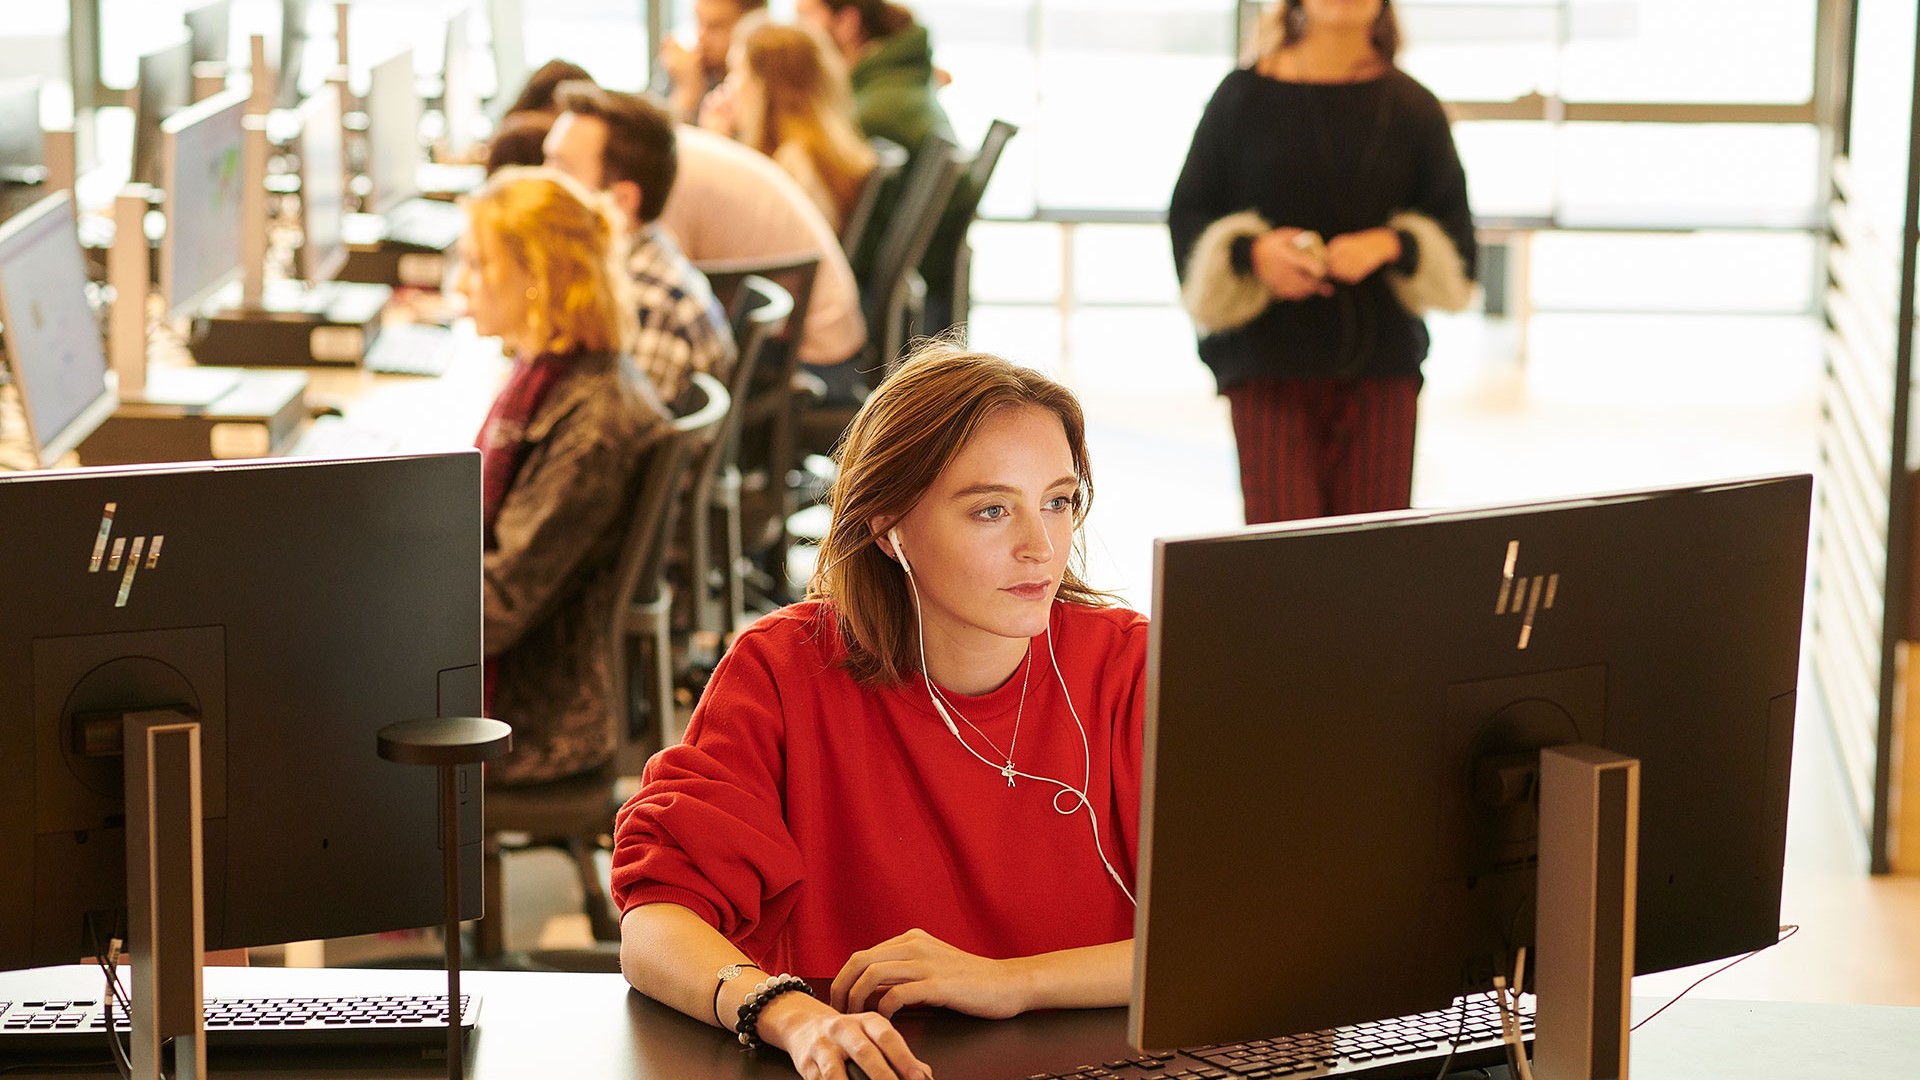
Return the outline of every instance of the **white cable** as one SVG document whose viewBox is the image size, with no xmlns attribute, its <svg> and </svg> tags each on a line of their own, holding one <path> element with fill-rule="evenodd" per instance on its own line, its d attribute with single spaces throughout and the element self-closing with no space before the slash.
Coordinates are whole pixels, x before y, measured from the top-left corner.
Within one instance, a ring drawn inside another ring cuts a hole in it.
<svg viewBox="0 0 1920 1080">
<path fill-rule="evenodd" d="M 1521 1000 L 1526 962 L 1526 946 L 1520 946 L 1516 953 L 1514 974 L 1511 989 L 1512 1026 L 1509 1038 L 1515 1050 L 1515 1061 L 1520 1080 L 1533 1080 L 1524 1037 L 1523 1024 L 1521 1018 Z M 1502 1005 L 1503 1028 L 1508 1013 L 1507 1004 Z"/>
<path fill-rule="evenodd" d="M 1061 788 L 1052 798 L 1053 810 L 1063 816 L 1071 816 L 1084 807 L 1087 812 L 1097 856 L 1111 878 L 1132 905 L 1138 907 L 1134 896 L 1105 854 L 1100 838 L 1097 816 L 1089 800 L 1091 759 L 1089 738 L 1073 704 L 1053 650 L 1050 616 L 1046 635 L 1050 661 L 1083 743 L 1083 787 L 1078 789 L 1065 782 L 1051 777 L 1036 775 L 1013 768 L 1013 775 Z M 922 676 L 930 701 L 948 729 L 967 752 L 997 773 L 1003 772 L 1002 766 L 989 761 L 962 737 L 947 710 L 952 708 L 957 711 L 932 682 L 928 669 L 924 641 L 924 619 L 915 576 L 907 564 L 896 535 L 893 540 L 907 578 L 914 601 Z M 1075 800 L 1063 809 L 1060 800 L 1063 795 L 1071 795 Z M 1006 767 L 1013 767 L 1010 759 Z"/>
</svg>

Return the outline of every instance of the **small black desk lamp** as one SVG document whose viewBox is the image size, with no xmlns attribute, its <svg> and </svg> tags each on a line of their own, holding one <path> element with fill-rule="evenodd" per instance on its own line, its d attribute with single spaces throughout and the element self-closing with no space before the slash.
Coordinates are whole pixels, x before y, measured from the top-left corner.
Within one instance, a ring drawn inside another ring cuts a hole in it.
<svg viewBox="0 0 1920 1080">
<path fill-rule="evenodd" d="M 496 759 L 511 749 L 511 726 L 493 719 L 474 717 L 438 717 L 396 722 L 378 731 L 378 753 L 384 759 L 404 764 L 437 766 L 441 811 L 444 878 L 446 963 L 448 975 L 447 1058 L 449 1080 L 461 1080 L 464 1070 L 459 981 L 461 966 L 459 880 L 458 766 Z"/>
</svg>

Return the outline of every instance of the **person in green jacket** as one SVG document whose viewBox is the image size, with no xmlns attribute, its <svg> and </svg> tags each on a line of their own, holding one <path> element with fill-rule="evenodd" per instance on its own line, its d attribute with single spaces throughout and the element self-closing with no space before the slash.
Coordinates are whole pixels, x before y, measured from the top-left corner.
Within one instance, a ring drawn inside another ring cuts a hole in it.
<svg viewBox="0 0 1920 1080">
<path fill-rule="evenodd" d="M 938 134 L 952 141 L 952 128 L 936 96 L 938 81 L 928 34 L 907 8 L 885 0 L 797 0 L 796 15 L 829 35 L 847 60 L 859 123 L 866 135 L 887 138 L 916 155 L 929 134 Z"/>
</svg>

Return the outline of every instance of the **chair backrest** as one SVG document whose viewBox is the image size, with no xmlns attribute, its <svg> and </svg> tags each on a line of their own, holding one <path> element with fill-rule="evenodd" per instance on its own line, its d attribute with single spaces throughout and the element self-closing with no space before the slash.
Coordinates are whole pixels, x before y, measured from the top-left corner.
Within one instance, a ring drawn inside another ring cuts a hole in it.
<svg viewBox="0 0 1920 1080">
<path fill-rule="evenodd" d="M 991 123 L 980 147 L 969 166 L 966 188 L 967 202 L 965 209 L 969 215 L 977 212 L 979 203 L 1001 157 L 1006 144 L 1019 130 L 1018 126 L 1002 119 L 995 119 Z"/>
<path fill-rule="evenodd" d="M 786 295 L 787 313 L 784 320 L 774 320 L 772 311 L 761 313 L 768 322 L 766 338 L 756 363 L 749 392 L 744 397 L 740 429 L 750 436 L 745 442 L 760 448 L 756 465 L 763 465 L 777 478 L 783 478 L 794 454 L 792 386 L 798 363 L 798 346 L 818 268 L 818 256 L 812 253 L 779 260 L 728 260 L 696 263 L 735 323 L 736 344 L 740 334 L 739 319 L 752 309 L 753 295 L 746 282 L 755 277 L 779 287 Z"/>
<path fill-rule="evenodd" d="M 632 703 L 631 650 L 630 633 L 635 623 L 633 607 L 653 603 L 662 593 L 662 573 L 689 468 L 718 432 L 732 402 L 724 386 L 709 374 L 694 372 L 684 401 L 688 406 L 653 447 L 630 502 L 632 507 L 616 570 L 615 600 L 611 615 L 608 699 L 616 732 L 628 732 Z"/>
<path fill-rule="evenodd" d="M 791 312 L 784 325 L 771 335 L 769 349 L 776 343 L 790 356 L 795 353 L 809 312 L 811 297 L 819 266 L 819 254 L 810 253 L 767 259 L 711 260 L 694 264 L 707 279 L 714 294 L 733 320 L 738 314 L 737 305 L 744 297 L 744 283 L 750 277 L 759 277 L 779 285 L 790 296 Z M 771 368 L 763 359 L 762 368 Z"/>
<path fill-rule="evenodd" d="M 971 251 L 965 238 L 1006 144 L 1019 129 L 1015 124 L 996 118 L 991 124 L 968 168 L 965 182 L 956 185 L 936 243 L 943 241 L 951 246 L 953 259 L 946 296 L 929 296 L 926 333 L 938 333 L 951 324 L 967 322 L 970 314 L 970 273 Z M 938 248 L 930 245 L 930 258 L 940 253 Z M 936 275 L 929 269 L 929 279 Z"/>
<path fill-rule="evenodd" d="M 949 202 L 964 166 L 952 142 L 937 135 L 928 137 L 902 183 L 901 195 L 885 225 L 867 280 L 862 283 L 862 298 L 871 341 L 877 346 L 877 358 L 890 366 L 897 358 L 909 332 L 905 321 L 919 264 Z"/>
<path fill-rule="evenodd" d="M 769 343 L 789 322 L 794 305 L 790 294 L 777 283 L 756 275 L 745 275 L 728 311 L 737 353 L 736 366 L 727 388 L 734 402 L 723 421 L 708 462 L 696 478 L 696 507 L 710 507 L 712 485 L 721 471 L 737 465 L 741 431 L 755 394 L 765 392 L 758 373 Z"/>
<path fill-rule="evenodd" d="M 907 163 L 908 155 L 904 147 L 884 137 L 874 136 L 867 139 L 875 155 L 875 163 L 840 228 L 839 237 L 843 250 L 850 260 L 856 258 L 883 191 L 895 182 Z"/>
</svg>

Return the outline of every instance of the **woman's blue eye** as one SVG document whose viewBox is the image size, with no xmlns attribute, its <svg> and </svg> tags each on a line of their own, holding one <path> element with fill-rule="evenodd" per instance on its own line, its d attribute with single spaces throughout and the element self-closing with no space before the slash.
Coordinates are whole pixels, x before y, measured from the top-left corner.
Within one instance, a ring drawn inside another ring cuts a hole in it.
<svg viewBox="0 0 1920 1080">
<path fill-rule="evenodd" d="M 1004 507 L 996 505 L 984 508 L 976 512 L 976 516 L 982 517 L 987 520 L 997 520 L 1005 515 L 1006 511 Z"/>
<path fill-rule="evenodd" d="M 1076 501 L 1074 497 L 1063 495 L 1050 499 L 1046 505 L 1048 509 L 1057 511 L 1068 510 L 1074 506 Z"/>
</svg>

